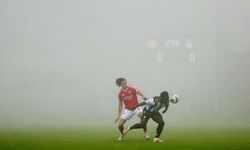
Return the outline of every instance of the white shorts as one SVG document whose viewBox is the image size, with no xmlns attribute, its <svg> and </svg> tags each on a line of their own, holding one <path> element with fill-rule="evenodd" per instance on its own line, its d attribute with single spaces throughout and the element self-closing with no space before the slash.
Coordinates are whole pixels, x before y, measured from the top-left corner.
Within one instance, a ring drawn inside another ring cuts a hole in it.
<svg viewBox="0 0 250 150">
<path fill-rule="evenodd" d="M 143 109 L 140 107 L 138 107 L 134 110 L 130 110 L 125 108 L 121 116 L 121 118 L 125 120 L 129 120 L 132 116 L 137 115 L 139 117 L 138 115 L 142 112 L 143 112 Z"/>
</svg>

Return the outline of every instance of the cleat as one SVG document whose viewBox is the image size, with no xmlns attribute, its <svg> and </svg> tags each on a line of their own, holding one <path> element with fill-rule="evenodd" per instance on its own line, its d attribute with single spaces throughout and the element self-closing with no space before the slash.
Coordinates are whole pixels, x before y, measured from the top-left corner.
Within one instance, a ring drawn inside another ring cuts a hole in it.
<svg viewBox="0 0 250 150">
<path fill-rule="evenodd" d="M 124 136 L 124 134 L 121 134 L 118 139 L 118 141 L 122 141 Z"/>
<path fill-rule="evenodd" d="M 150 139 L 150 136 L 147 134 L 145 134 L 144 137 L 147 141 L 148 140 Z"/>
<path fill-rule="evenodd" d="M 160 143 L 164 142 L 164 141 L 158 138 L 154 138 L 153 142 L 159 142 Z"/>
</svg>

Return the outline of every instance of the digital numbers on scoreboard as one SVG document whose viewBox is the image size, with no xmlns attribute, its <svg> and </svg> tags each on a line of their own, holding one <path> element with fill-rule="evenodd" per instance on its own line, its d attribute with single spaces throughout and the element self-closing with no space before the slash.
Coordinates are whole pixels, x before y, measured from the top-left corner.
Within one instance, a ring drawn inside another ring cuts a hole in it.
<svg viewBox="0 0 250 150">
<path fill-rule="evenodd" d="M 180 62 L 187 63 L 196 63 L 197 61 L 197 48 L 198 50 L 197 41 L 193 38 L 188 37 L 186 38 L 172 38 L 156 37 L 154 38 L 147 38 L 145 41 L 145 45 L 146 51 L 145 55 L 146 61 L 154 62 L 159 63 L 176 63 Z"/>
</svg>

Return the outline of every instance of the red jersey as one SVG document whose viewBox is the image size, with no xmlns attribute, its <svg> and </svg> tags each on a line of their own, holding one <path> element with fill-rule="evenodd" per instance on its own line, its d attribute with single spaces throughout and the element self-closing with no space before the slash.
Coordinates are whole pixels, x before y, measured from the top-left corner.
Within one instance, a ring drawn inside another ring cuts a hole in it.
<svg viewBox="0 0 250 150">
<path fill-rule="evenodd" d="M 122 89 L 120 91 L 118 96 L 119 100 L 123 101 L 124 104 L 126 109 L 133 110 L 133 109 L 137 104 L 138 106 L 138 100 L 137 95 L 138 89 L 134 88 L 136 87 L 128 86 L 128 88 L 126 90 Z"/>
</svg>

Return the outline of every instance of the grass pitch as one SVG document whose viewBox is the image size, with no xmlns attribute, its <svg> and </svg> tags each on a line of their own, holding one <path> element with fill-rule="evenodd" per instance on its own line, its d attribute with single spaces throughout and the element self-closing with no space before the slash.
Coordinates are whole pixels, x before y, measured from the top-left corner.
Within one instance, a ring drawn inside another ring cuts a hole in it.
<svg viewBox="0 0 250 150">
<path fill-rule="evenodd" d="M 3 150 L 70 150 L 78 149 L 85 150 L 153 150 L 161 149 L 168 150 L 250 150 L 250 128 L 210 128 L 206 127 L 193 128 L 171 127 L 165 127 L 161 138 L 166 142 L 162 143 L 152 143 L 152 139 L 147 141 L 143 139 L 143 134 L 142 130 L 135 130 L 128 133 L 123 141 L 119 142 L 117 139 L 119 134 L 116 127 L 84 128 L 51 128 L 0 128 L 0 149 Z M 149 132 L 151 139 L 154 135 L 154 128 L 150 128 Z"/>
</svg>

